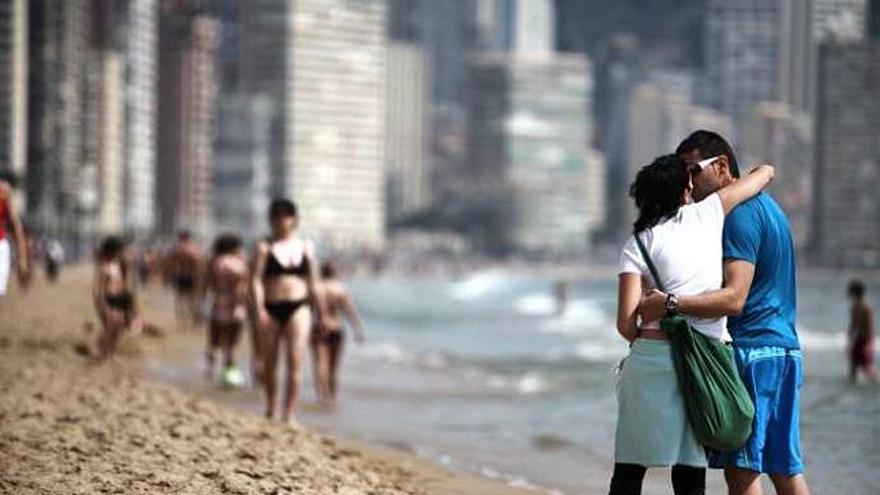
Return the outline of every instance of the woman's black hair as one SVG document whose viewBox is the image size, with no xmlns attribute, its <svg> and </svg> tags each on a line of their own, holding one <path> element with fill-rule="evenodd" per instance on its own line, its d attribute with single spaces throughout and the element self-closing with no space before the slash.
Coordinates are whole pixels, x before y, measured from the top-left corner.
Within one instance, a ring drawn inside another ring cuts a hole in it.
<svg viewBox="0 0 880 495">
<path fill-rule="evenodd" d="M 331 261 L 325 261 L 321 263 L 320 272 L 321 278 L 328 279 L 332 279 L 337 277 L 337 269 L 335 264 Z"/>
<path fill-rule="evenodd" d="M 273 199 L 269 208 L 269 218 L 288 217 L 293 217 L 297 216 L 297 207 L 292 201 L 281 198 Z"/>
<path fill-rule="evenodd" d="M 231 254 L 239 250 L 242 246 L 242 240 L 238 235 L 231 233 L 224 233 L 216 238 L 213 246 L 214 254 L 217 256 Z"/>
<path fill-rule="evenodd" d="M 863 298 L 865 291 L 865 287 L 863 281 L 856 279 L 852 279 L 849 284 L 847 292 L 849 296 L 859 298 Z"/>
<path fill-rule="evenodd" d="M 125 248 L 126 244 L 125 240 L 121 237 L 117 236 L 106 236 L 101 242 L 98 248 L 97 255 L 98 259 L 102 261 L 110 261 L 121 256 Z"/>
<path fill-rule="evenodd" d="M 629 194 L 634 200 L 639 210 L 638 217 L 634 224 L 634 232 L 637 233 L 654 226 L 664 220 L 676 214 L 682 205 L 682 198 L 690 183 L 690 179 L 686 162 L 681 158 L 675 155 L 670 154 L 658 157 L 651 164 L 644 167 L 637 173 L 635 181 L 630 187 Z"/>
</svg>

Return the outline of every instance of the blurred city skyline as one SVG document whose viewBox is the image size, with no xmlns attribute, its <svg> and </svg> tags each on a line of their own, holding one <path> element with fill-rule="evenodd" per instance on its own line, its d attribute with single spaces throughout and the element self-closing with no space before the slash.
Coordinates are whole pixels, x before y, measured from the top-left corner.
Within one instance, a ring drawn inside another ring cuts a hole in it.
<svg viewBox="0 0 880 495">
<path fill-rule="evenodd" d="M 168 238 L 184 228 L 204 239 L 231 229 L 252 241 L 266 234 L 265 211 L 271 197 L 290 197 L 301 207 L 303 230 L 326 250 L 345 253 L 403 249 L 424 253 L 537 258 L 607 257 L 630 229 L 634 208 L 626 190 L 636 171 L 698 128 L 715 129 L 733 142 L 743 169 L 767 161 L 778 167 L 772 193 L 789 215 L 798 249 L 814 265 L 880 268 L 880 200 L 874 192 L 880 166 L 880 0 L 688 0 L 684 1 L 460 0 L 5 0 L 0 3 L 0 132 L 0 165 L 19 176 L 25 223 L 40 235 L 54 236 L 83 253 L 99 236 L 123 233 L 145 243 Z"/>
</svg>

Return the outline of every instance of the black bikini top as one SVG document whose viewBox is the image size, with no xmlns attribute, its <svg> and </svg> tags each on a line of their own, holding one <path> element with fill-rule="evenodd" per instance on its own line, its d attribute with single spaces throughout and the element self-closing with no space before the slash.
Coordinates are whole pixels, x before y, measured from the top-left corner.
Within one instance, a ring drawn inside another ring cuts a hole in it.
<svg viewBox="0 0 880 495">
<path fill-rule="evenodd" d="M 309 274 L 309 260 L 304 251 L 300 263 L 297 265 L 287 267 L 281 264 L 270 247 L 269 255 L 264 269 L 263 276 L 268 277 L 288 275 L 304 278 Z"/>
</svg>

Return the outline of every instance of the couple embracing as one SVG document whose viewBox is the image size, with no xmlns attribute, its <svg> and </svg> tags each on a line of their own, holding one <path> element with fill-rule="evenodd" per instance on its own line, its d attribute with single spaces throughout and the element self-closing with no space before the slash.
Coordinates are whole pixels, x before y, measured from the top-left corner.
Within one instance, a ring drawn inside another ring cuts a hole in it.
<svg viewBox="0 0 880 495">
<path fill-rule="evenodd" d="M 640 170 L 630 190 L 639 212 L 632 235 L 624 245 L 619 262 L 618 332 L 632 344 L 619 376 L 619 409 L 615 448 L 615 465 L 610 495 L 638 495 L 648 467 L 672 466 L 673 493 L 692 495 L 705 493 L 706 467 L 723 468 L 730 495 L 761 495 L 760 474 L 767 473 L 779 495 L 808 495 L 799 441 L 799 393 L 803 378 L 802 357 L 795 327 L 796 300 L 795 253 L 787 219 L 777 203 L 763 191 L 773 179 L 774 168 L 764 164 L 741 178 L 733 148 L 718 134 L 701 129 L 684 140 L 673 155 L 662 156 Z M 743 446 L 731 452 L 715 452 L 700 445 L 690 423 L 673 361 L 672 343 L 658 323 L 665 316 L 681 314 L 693 330 L 706 337 L 731 344 L 737 372 L 755 407 L 751 434 Z M 659 280 L 655 280 L 649 266 L 652 260 Z"/>
</svg>

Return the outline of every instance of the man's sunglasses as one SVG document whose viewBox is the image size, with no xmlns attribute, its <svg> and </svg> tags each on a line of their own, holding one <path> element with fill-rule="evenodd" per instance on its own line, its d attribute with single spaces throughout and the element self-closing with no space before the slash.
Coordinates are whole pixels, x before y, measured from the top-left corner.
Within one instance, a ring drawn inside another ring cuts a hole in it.
<svg viewBox="0 0 880 495">
<path fill-rule="evenodd" d="M 713 164 L 721 157 L 719 155 L 696 162 L 691 162 L 687 164 L 687 169 L 690 174 L 695 175 L 701 173 L 704 169 Z"/>
</svg>

